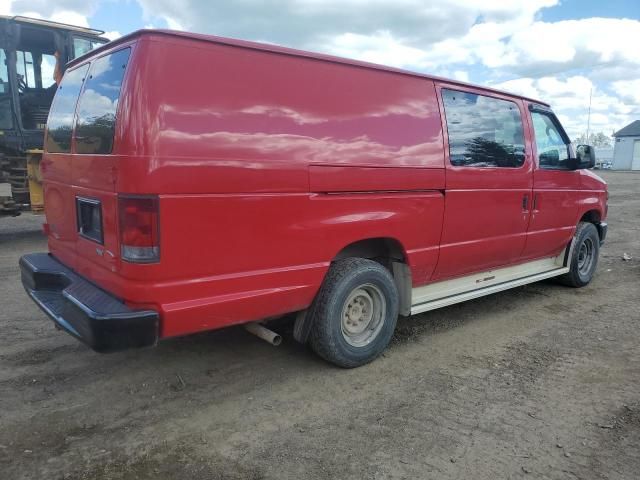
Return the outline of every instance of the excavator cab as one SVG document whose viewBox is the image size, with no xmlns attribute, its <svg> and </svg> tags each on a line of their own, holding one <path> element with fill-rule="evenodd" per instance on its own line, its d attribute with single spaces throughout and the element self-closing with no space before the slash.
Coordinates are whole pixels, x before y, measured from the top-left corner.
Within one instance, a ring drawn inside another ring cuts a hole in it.
<svg viewBox="0 0 640 480">
<path fill-rule="evenodd" d="M 23 208 L 30 206 L 36 211 L 42 208 L 42 195 L 38 188 L 39 171 L 38 164 L 42 147 L 45 127 L 52 100 L 67 63 L 71 60 L 107 42 L 102 31 L 31 18 L 0 16 L 0 214 L 16 214 Z"/>
</svg>

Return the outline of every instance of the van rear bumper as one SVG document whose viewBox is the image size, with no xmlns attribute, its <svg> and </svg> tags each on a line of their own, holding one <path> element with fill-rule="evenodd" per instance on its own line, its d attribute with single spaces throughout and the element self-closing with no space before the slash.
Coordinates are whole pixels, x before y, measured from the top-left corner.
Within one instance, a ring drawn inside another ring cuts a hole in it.
<svg viewBox="0 0 640 480">
<path fill-rule="evenodd" d="M 150 310 L 133 310 L 115 297 L 95 286 L 65 266 L 52 256 L 46 253 L 26 254 L 20 258 L 20 263 L 22 282 L 27 292 L 39 307 L 60 327 L 96 351 L 104 353 L 154 345 L 158 342 L 159 324 L 159 317 L 157 312 Z"/>
</svg>

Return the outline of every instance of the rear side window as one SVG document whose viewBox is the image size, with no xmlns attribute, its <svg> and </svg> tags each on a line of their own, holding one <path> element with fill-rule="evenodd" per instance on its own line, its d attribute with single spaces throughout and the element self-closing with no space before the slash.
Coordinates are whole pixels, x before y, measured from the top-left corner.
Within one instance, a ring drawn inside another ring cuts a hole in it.
<svg viewBox="0 0 640 480">
<path fill-rule="evenodd" d="M 76 140 L 76 153 L 85 154 L 107 154 L 111 152 L 114 138 L 117 106 L 124 74 L 131 50 L 127 48 L 105 56 L 93 61 L 85 87 L 79 101 L 78 110 L 78 117 L 75 134 Z"/>
<path fill-rule="evenodd" d="M 514 102 L 476 94 L 446 89 L 442 89 L 442 94 L 448 131 L 450 160 L 453 166 L 517 168 L 523 166 L 525 158 L 525 146 L 522 119 L 519 108 Z"/>
<path fill-rule="evenodd" d="M 67 71 L 60 85 L 57 90 L 49 115 L 47 125 L 47 136 L 45 148 L 48 152 L 55 153 L 69 153 L 71 150 L 71 141 L 74 115 L 79 94 L 89 66 L 90 65 L 86 64 L 76 69 Z"/>
</svg>

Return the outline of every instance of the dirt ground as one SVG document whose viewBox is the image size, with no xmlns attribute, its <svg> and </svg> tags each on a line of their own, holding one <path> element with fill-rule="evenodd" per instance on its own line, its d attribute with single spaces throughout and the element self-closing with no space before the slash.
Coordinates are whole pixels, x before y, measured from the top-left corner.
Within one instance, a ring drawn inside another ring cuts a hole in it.
<svg viewBox="0 0 640 480">
<path fill-rule="evenodd" d="M 547 281 L 400 321 L 392 344 L 384 356 L 368 366 L 346 371 L 330 366 L 293 341 L 289 324 L 276 326 L 286 335 L 282 346 L 275 348 L 237 328 L 166 341 L 156 348 L 106 355 L 95 354 L 65 333 L 57 331 L 26 295 L 19 281 L 18 259 L 21 254 L 47 248 L 40 230 L 41 217 L 0 218 L 0 478 L 5 479 L 401 479 L 485 479 L 528 478 L 563 479 L 638 479 L 640 472 L 640 174 L 604 172 L 611 191 L 608 241 L 602 249 L 597 277 L 588 288 L 573 290 Z M 623 252 L 634 258 L 623 262 Z"/>
</svg>

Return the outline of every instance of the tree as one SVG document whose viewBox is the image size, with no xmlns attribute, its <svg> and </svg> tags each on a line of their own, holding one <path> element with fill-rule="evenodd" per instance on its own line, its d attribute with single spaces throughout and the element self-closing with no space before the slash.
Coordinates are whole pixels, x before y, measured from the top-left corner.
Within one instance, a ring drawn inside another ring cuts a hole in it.
<svg viewBox="0 0 640 480">
<path fill-rule="evenodd" d="M 476 137 L 465 143 L 466 149 L 465 156 L 469 159 L 460 164 L 464 165 L 485 166 L 512 167 L 517 167 L 521 166 L 524 160 L 524 148 L 519 149 L 515 146 L 497 142 L 480 137 Z"/>
<path fill-rule="evenodd" d="M 612 143 L 611 137 L 602 132 L 596 133 L 591 133 L 588 139 L 586 138 L 586 134 L 582 134 L 573 140 L 576 145 L 587 144 L 596 147 L 610 147 Z"/>
</svg>

